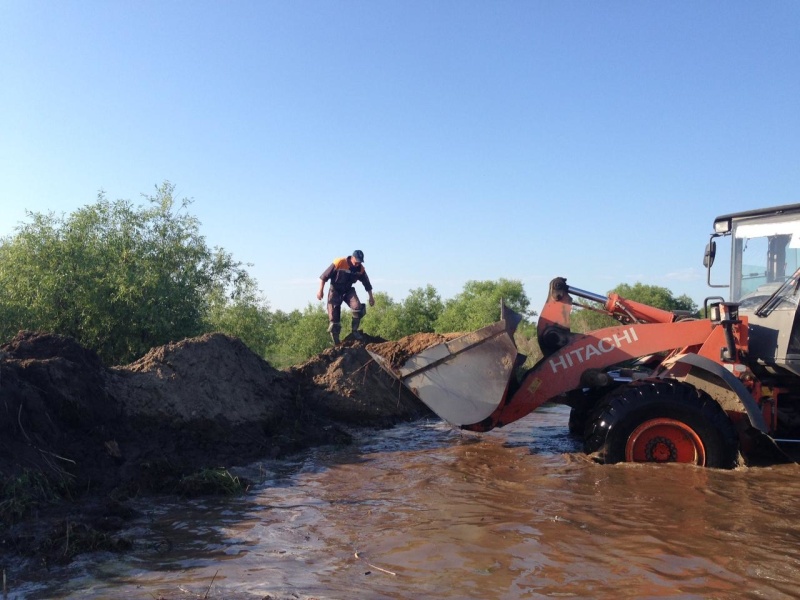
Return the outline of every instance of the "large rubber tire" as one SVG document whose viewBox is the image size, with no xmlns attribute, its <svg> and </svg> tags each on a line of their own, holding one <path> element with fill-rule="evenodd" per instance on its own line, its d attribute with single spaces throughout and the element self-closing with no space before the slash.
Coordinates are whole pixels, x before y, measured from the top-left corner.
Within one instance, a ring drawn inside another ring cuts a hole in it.
<svg viewBox="0 0 800 600">
<path fill-rule="evenodd" d="M 621 462 L 679 462 L 714 468 L 734 468 L 738 455 L 738 442 L 734 426 L 724 411 L 709 395 L 684 382 L 665 380 L 641 380 L 620 387 L 600 402 L 588 422 L 583 447 L 588 454 L 594 453 L 605 464 Z"/>
<path fill-rule="evenodd" d="M 568 426 L 569 433 L 582 439 L 585 434 L 587 424 L 593 413 L 597 404 L 606 394 L 610 393 L 610 389 L 589 389 L 585 390 L 579 390 L 570 394 L 571 405 Z"/>
<path fill-rule="evenodd" d="M 587 420 L 593 407 L 587 407 L 585 402 L 580 404 L 572 407 L 571 406 L 568 424 L 568 430 L 570 435 L 582 437 L 584 434 Z"/>
</svg>

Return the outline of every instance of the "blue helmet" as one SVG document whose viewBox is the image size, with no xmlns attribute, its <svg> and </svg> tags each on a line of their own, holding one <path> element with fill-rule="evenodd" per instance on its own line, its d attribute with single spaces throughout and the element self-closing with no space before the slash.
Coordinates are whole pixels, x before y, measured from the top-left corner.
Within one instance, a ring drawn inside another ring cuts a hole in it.
<svg viewBox="0 0 800 600">
<path fill-rule="evenodd" d="M 364 262 L 364 253 L 360 250 L 354 250 L 352 254 L 352 257 L 360 262 Z"/>
</svg>

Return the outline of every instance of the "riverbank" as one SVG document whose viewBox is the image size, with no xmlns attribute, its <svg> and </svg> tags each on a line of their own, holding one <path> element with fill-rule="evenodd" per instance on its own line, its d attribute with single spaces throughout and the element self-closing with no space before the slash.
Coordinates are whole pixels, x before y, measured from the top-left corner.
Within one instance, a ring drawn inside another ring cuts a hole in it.
<svg viewBox="0 0 800 600">
<path fill-rule="evenodd" d="M 195 495 L 207 493 L 241 493 L 249 484 L 230 475 L 227 469 L 263 458 L 280 458 L 313 446 L 350 444 L 352 428 L 382 428 L 432 415 L 425 405 L 372 361 L 365 346 L 385 341 L 379 338 L 347 339 L 302 364 L 280 371 L 249 350 L 240 340 L 216 333 L 156 348 L 133 364 L 106 368 L 95 354 L 63 336 L 22 332 L 0 350 L 0 472 L 4 487 L 0 502 L 0 564 L 9 566 L 18 555 L 42 564 L 67 561 L 80 552 L 99 549 L 125 551 L 129 542 L 114 535 L 133 514 L 126 501 L 147 494 Z"/>
</svg>

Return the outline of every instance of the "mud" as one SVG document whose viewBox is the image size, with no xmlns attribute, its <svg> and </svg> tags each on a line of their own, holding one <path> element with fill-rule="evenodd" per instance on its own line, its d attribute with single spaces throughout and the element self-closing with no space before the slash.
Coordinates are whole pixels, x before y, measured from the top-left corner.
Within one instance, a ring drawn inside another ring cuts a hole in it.
<svg viewBox="0 0 800 600">
<path fill-rule="evenodd" d="M 381 346 L 386 340 L 368 337 L 360 341 L 348 338 L 301 365 L 279 371 L 249 350 L 240 340 L 221 334 L 210 334 L 157 348 L 132 364 L 107 368 L 93 352 L 59 335 L 22 332 L 0 349 L 0 478 L 4 483 L 31 473 L 41 474 L 69 499 L 51 506 L 40 503 L 18 523 L 0 522 L 0 553 L 11 551 L 32 554 L 46 552 L 50 539 L 70 523 L 73 531 L 89 525 L 96 532 L 111 527 L 125 515 L 124 501 L 144 493 L 178 493 L 181 479 L 197 471 L 246 464 L 262 458 L 284 456 L 312 446 L 350 443 L 352 427 L 380 428 L 432 415 L 425 405 L 378 366 L 365 350 L 367 344 Z M 32 535 L 30 521 L 49 515 L 58 521 L 50 531 Z"/>
<path fill-rule="evenodd" d="M 463 333 L 438 334 L 434 333 L 421 333 L 402 338 L 397 341 L 387 341 L 369 344 L 368 349 L 384 358 L 388 364 L 393 369 L 399 369 L 413 355 L 423 351 L 430 347 L 443 343 L 464 335 Z"/>
<path fill-rule="evenodd" d="M 339 423 L 358 426 L 383 427 L 433 414 L 410 392 L 394 378 L 387 374 L 367 353 L 366 348 L 372 349 L 386 342 L 380 338 L 364 336 L 362 341 L 347 339 L 341 344 L 328 349 L 304 363 L 289 369 L 288 374 L 300 385 L 299 389 L 307 404 L 320 417 Z"/>
</svg>

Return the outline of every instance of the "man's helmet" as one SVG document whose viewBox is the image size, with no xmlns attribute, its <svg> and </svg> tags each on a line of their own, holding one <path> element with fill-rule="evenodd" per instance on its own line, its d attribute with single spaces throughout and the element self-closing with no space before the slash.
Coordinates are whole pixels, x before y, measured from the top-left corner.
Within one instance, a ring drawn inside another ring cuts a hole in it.
<svg viewBox="0 0 800 600">
<path fill-rule="evenodd" d="M 354 250 L 352 254 L 353 258 L 359 261 L 360 262 L 364 262 L 364 253 L 360 250 Z"/>
</svg>

